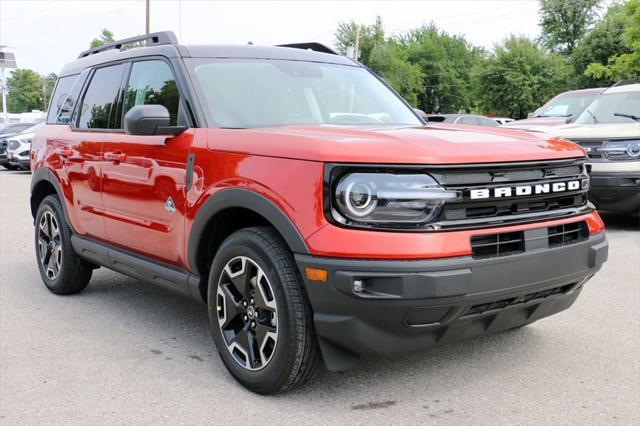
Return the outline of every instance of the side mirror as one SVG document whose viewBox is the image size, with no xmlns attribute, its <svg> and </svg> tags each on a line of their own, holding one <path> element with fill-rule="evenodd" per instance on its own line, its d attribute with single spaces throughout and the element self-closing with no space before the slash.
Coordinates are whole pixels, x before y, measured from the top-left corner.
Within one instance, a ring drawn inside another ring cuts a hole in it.
<svg viewBox="0 0 640 426">
<path fill-rule="evenodd" d="M 413 108 L 414 113 L 418 115 L 425 123 L 428 123 L 428 117 L 426 113 L 420 109 L 416 108 Z"/>
<path fill-rule="evenodd" d="M 170 126 L 170 114 L 166 107 L 159 105 L 139 105 L 131 108 L 124 116 L 124 128 L 127 133 L 133 135 L 145 135 L 149 136 L 154 135 L 170 136 L 171 137 L 176 136 L 184 132 L 187 128 L 184 126 Z"/>
<path fill-rule="evenodd" d="M 576 119 L 576 115 L 571 115 L 566 119 L 565 123 L 568 124 L 572 123 Z"/>
</svg>

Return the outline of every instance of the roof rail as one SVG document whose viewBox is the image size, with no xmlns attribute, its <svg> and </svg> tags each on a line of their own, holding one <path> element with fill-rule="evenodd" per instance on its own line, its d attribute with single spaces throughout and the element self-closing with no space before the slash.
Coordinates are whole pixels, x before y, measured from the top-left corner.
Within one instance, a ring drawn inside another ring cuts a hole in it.
<svg viewBox="0 0 640 426">
<path fill-rule="evenodd" d="M 177 45 L 178 43 L 176 36 L 172 31 L 159 32 L 146 34 L 115 41 L 105 44 L 99 46 L 82 52 L 77 58 L 81 58 L 113 49 L 121 49 L 124 45 L 144 42 L 147 46 L 156 45 Z"/>
<path fill-rule="evenodd" d="M 339 55 L 336 51 L 320 43 L 314 42 L 307 42 L 303 43 L 296 43 L 276 45 L 279 47 L 295 48 L 297 49 L 310 50 L 318 52 L 326 53 L 330 54 Z"/>
</svg>

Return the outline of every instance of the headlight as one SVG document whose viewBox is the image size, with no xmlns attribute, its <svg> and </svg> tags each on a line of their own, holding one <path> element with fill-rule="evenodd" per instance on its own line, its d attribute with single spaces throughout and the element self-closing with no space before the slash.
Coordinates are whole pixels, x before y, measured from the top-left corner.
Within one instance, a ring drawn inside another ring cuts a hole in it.
<svg viewBox="0 0 640 426">
<path fill-rule="evenodd" d="M 362 173 L 355 172 L 347 175 L 338 181 L 334 193 L 334 208 L 331 216 L 340 223 L 368 226 L 409 227 L 427 224 L 435 218 L 444 202 L 460 199 L 461 194 L 457 191 L 449 191 L 440 186 L 431 176 L 424 174 Z"/>
<path fill-rule="evenodd" d="M 630 140 L 612 141 L 606 142 L 601 150 L 604 154 L 606 158 L 613 160 L 640 160 L 640 139 L 637 140 Z"/>
</svg>

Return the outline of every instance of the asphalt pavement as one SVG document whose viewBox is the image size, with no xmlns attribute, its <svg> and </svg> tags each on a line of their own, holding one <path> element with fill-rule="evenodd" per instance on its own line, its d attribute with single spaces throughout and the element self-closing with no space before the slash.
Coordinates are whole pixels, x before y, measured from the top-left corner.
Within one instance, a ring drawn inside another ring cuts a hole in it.
<svg viewBox="0 0 640 426">
<path fill-rule="evenodd" d="M 268 397 L 251 394 L 235 382 L 220 362 L 209 334 L 205 305 L 102 268 L 96 272 L 86 292 L 72 296 L 55 296 L 41 282 L 35 261 L 32 220 L 28 205 L 30 174 L 1 170 L 0 175 L 0 425 L 49 424 L 239 424 L 485 424 L 640 425 L 640 230 L 634 220 L 607 217 L 610 258 L 599 274 L 587 284 L 576 304 L 570 310 L 517 330 L 396 358 L 366 359 L 358 369 L 342 374 L 321 371 L 314 382 L 283 395 Z"/>
</svg>

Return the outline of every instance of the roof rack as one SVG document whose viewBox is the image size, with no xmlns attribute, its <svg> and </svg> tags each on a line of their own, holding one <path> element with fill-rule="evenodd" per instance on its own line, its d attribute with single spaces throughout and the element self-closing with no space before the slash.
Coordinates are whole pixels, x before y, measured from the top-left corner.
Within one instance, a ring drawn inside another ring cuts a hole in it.
<svg viewBox="0 0 640 426">
<path fill-rule="evenodd" d="M 326 53 L 330 54 L 339 55 L 336 51 L 320 43 L 314 42 L 307 42 L 303 43 L 296 43 L 276 45 L 279 47 L 295 48 L 297 49 L 310 50 L 318 52 Z"/>
<path fill-rule="evenodd" d="M 640 80 L 636 79 L 630 79 L 628 80 L 622 80 L 618 81 L 610 87 L 616 87 L 640 83 Z"/>
<path fill-rule="evenodd" d="M 124 45 L 144 42 L 147 46 L 156 45 L 177 45 L 178 41 L 175 35 L 172 31 L 159 32 L 146 34 L 115 41 L 110 43 L 104 44 L 99 46 L 82 52 L 77 58 L 81 58 L 113 49 L 121 49 Z"/>
</svg>

